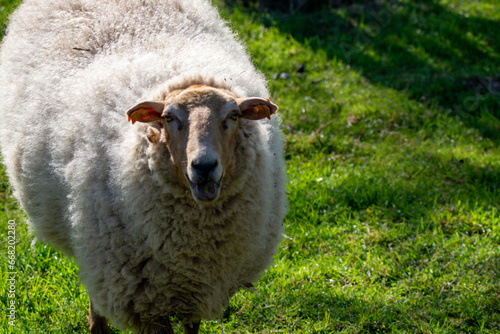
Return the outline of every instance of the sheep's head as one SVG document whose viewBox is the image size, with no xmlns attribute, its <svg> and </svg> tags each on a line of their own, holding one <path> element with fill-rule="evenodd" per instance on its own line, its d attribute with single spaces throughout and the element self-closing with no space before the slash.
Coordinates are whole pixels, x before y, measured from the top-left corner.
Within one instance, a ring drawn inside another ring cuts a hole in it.
<svg viewBox="0 0 500 334">
<path fill-rule="evenodd" d="M 267 118 L 278 110 L 277 106 L 266 99 L 254 97 L 246 98 L 235 98 L 230 92 L 206 86 L 192 86 L 184 90 L 175 91 L 169 94 L 164 101 L 149 101 L 138 104 L 128 111 L 129 120 L 152 124 L 145 132 L 150 142 L 154 144 L 161 142 L 162 131 L 173 162 L 183 174 L 183 182 L 190 188 L 193 198 L 199 203 L 210 203 L 218 199 L 226 170 L 232 162 L 236 150 L 235 136 L 239 128 L 240 118 L 255 120 Z"/>
</svg>

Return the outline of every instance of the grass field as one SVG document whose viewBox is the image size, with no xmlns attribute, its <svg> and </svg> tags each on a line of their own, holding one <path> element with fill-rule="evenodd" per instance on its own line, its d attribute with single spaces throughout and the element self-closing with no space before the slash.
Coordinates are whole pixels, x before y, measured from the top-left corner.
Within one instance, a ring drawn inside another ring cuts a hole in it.
<svg viewBox="0 0 500 334">
<path fill-rule="evenodd" d="M 280 106 L 285 137 L 290 208 L 286 221 L 286 232 L 274 265 L 256 285 L 255 292 L 238 292 L 220 320 L 202 324 L 203 333 L 500 333 L 500 33 L 500 6 L 497 0 L 469 1 L 452 0 L 394 1 L 357 1 L 345 7 L 307 13 L 264 13 L 238 7 L 221 7 L 223 13 L 246 44 L 256 64 L 268 78 L 273 100 Z M 27 232 L 24 215 L 17 207 L 2 169 L 0 203 L 1 267 L 0 296 L 2 333 L 86 333 L 88 298 L 83 287 L 78 284 L 77 269 L 72 260 L 45 244 L 32 244 L 33 237 Z M 16 306 L 15 329 L 8 325 L 7 311 L 9 280 L 7 233 L 9 219 L 16 222 L 15 294 Z M 0 0 L 0 15 L 3 25 L 12 6 L 12 1 Z"/>
</svg>

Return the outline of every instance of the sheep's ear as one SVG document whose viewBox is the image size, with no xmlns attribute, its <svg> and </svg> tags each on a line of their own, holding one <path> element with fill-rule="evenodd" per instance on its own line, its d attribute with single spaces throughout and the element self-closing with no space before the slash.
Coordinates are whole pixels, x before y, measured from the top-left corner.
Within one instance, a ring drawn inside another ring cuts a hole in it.
<svg viewBox="0 0 500 334">
<path fill-rule="evenodd" d="M 130 109 L 127 113 L 129 122 L 131 120 L 133 125 L 137 121 L 145 123 L 150 122 L 162 119 L 161 117 L 164 107 L 164 103 L 159 101 L 147 101 L 139 104 Z"/>
<path fill-rule="evenodd" d="M 259 120 L 265 118 L 270 119 L 271 114 L 274 114 L 278 109 L 278 107 L 267 99 L 255 97 L 248 98 L 243 98 L 235 99 L 238 105 L 241 112 L 241 117 L 252 120 Z"/>
</svg>

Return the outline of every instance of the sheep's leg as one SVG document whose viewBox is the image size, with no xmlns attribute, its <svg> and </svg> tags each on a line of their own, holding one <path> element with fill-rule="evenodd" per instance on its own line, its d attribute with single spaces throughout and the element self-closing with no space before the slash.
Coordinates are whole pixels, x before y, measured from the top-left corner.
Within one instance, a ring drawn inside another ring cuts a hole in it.
<svg viewBox="0 0 500 334">
<path fill-rule="evenodd" d="M 105 334 L 110 333 L 110 329 L 107 323 L 107 321 L 105 317 L 103 317 L 96 313 L 92 306 L 92 302 L 89 302 L 89 317 L 88 315 L 89 329 L 91 334 Z"/>
<path fill-rule="evenodd" d="M 184 334 L 197 334 L 199 333 L 200 321 L 199 322 L 191 324 L 182 324 L 184 329 Z"/>
<path fill-rule="evenodd" d="M 144 333 L 153 334 L 175 334 L 171 326 L 171 325 L 170 321 L 168 317 L 162 317 L 156 321 L 148 330 L 144 331 Z"/>
</svg>

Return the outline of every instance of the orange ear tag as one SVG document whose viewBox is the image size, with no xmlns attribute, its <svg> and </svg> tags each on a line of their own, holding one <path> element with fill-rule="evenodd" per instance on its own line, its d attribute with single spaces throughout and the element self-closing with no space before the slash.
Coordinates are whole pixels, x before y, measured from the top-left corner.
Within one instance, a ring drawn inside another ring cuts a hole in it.
<svg viewBox="0 0 500 334">
<path fill-rule="evenodd" d="M 139 108 L 131 113 L 128 118 L 132 123 L 133 124 L 138 121 L 143 122 L 147 122 L 155 120 L 160 118 L 159 113 L 151 109 L 145 108 Z"/>
<path fill-rule="evenodd" d="M 274 113 L 275 112 L 271 112 L 271 109 L 265 105 L 257 105 L 242 111 L 242 117 L 247 119 L 254 120 L 259 120 L 265 118 L 271 119 L 270 115 Z"/>
<path fill-rule="evenodd" d="M 260 118 L 264 118 L 265 117 L 269 119 L 270 119 L 271 112 L 270 108 L 264 105 L 258 105 L 254 107 L 253 110 L 256 114 L 261 115 Z"/>
</svg>

